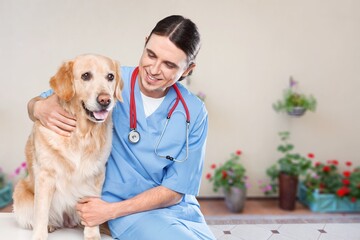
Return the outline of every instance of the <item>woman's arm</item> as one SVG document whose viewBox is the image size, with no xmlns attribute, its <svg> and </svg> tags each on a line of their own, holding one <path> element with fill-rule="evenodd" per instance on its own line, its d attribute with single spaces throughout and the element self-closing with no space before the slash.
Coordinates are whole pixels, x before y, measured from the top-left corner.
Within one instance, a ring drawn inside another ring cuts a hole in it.
<svg viewBox="0 0 360 240">
<path fill-rule="evenodd" d="M 33 121 L 39 120 L 42 125 L 55 132 L 58 134 L 65 136 L 69 136 L 71 132 L 75 129 L 76 125 L 76 121 L 75 117 L 68 113 L 60 106 L 59 101 L 57 95 L 54 94 L 46 98 L 38 97 L 33 98 L 29 101 L 27 106 L 29 118 Z"/>
<path fill-rule="evenodd" d="M 83 225 L 88 226 L 95 226 L 112 219 L 140 212 L 171 206 L 180 202 L 183 196 L 183 195 L 167 188 L 162 186 L 158 186 L 148 190 L 130 199 L 119 202 L 111 203 L 106 202 L 97 197 L 91 197 L 80 200 L 76 207 L 81 219 Z"/>
</svg>

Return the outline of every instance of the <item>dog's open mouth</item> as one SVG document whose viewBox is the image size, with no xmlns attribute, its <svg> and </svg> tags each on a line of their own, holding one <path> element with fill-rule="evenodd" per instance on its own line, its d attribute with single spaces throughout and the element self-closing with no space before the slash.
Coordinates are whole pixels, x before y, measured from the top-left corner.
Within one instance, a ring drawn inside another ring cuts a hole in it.
<svg viewBox="0 0 360 240">
<path fill-rule="evenodd" d="M 104 122 L 107 117 L 109 113 L 109 111 L 107 110 L 93 111 L 89 111 L 91 110 L 87 109 L 84 102 L 82 102 L 82 105 L 87 115 L 92 119 L 97 122 Z"/>
</svg>

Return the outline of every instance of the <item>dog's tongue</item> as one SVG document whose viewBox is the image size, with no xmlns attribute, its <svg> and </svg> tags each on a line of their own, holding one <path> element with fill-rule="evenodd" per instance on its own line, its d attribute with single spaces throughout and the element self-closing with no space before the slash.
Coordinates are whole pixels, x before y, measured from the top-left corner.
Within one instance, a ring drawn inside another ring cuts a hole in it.
<svg viewBox="0 0 360 240">
<path fill-rule="evenodd" d="M 103 111 L 93 112 L 95 118 L 99 120 L 103 120 L 106 119 L 109 113 L 107 110 L 101 110 Z"/>
</svg>

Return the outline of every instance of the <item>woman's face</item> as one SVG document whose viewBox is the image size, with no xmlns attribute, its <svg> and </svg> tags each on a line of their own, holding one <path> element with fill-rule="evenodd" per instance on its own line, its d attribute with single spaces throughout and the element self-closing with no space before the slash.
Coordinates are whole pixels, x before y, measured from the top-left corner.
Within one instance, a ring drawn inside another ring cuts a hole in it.
<svg viewBox="0 0 360 240">
<path fill-rule="evenodd" d="M 159 98 L 165 96 L 168 88 L 174 84 L 181 76 L 186 76 L 195 66 L 195 64 L 188 65 L 187 57 L 185 53 L 171 42 L 168 37 L 160 36 L 153 33 L 148 40 L 140 60 L 139 67 L 139 84 L 141 92 L 147 96 L 155 98 Z"/>
</svg>

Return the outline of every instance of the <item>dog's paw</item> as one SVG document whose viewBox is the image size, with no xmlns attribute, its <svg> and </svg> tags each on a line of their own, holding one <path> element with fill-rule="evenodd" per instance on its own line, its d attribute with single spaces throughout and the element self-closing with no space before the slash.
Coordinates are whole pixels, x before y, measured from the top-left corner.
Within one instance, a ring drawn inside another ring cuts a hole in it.
<svg viewBox="0 0 360 240">
<path fill-rule="evenodd" d="M 46 234 L 33 234 L 32 239 L 33 240 L 47 240 L 48 236 L 47 232 Z"/>
<path fill-rule="evenodd" d="M 97 226 L 95 227 L 85 227 L 84 230 L 84 240 L 101 240 L 101 236 L 99 231 L 99 227 Z"/>
<path fill-rule="evenodd" d="M 84 240 L 101 240 L 101 238 L 100 233 L 98 236 L 88 237 L 87 238 L 85 235 Z"/>
<path fill-rule="evenodd" d="M 54 226 L 50 225 L 48 225 L 48 229 L 47 227 L 48 231 L 48 233 L 51 233 L 55 231 L 56 230 L 58 229 Z"/>
</svg>

